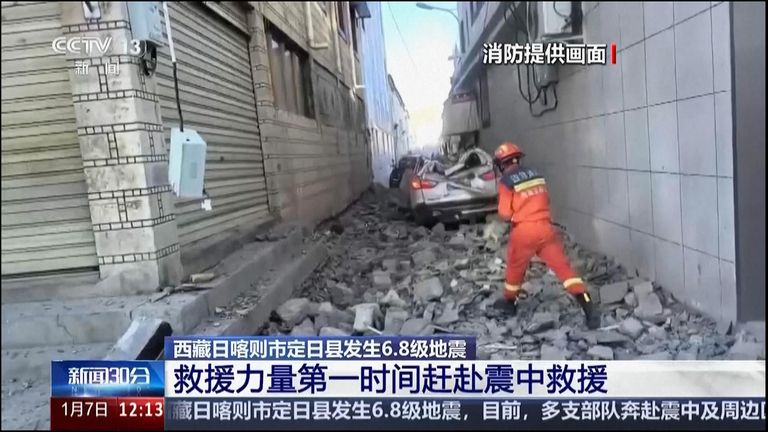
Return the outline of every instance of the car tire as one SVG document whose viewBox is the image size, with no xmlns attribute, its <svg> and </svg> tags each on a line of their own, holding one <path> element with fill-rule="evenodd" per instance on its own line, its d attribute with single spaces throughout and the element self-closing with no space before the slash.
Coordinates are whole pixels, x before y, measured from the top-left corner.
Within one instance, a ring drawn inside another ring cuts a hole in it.
<svg viewBox="0 0 768 432">
<path fill-rule="evenodd" d="M 423 227 L 431 228 L 435 223 L 435 221 L 431 214 L 427 210 L 422 207 L 414 209 L 413 214 L 415 223 L 420 226 L 425 226 Z"/>
</svg>

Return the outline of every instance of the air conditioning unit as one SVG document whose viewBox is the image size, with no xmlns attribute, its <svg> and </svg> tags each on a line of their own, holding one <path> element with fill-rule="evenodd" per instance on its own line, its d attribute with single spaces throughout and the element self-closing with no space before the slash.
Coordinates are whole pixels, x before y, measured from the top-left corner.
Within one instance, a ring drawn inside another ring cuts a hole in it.
<svg viewBox="0 0 768 432">
<path fill-rule="evenodd" d="M 581 37 L 582 30 L 581 25 L 582 12 L 581 9 L 581 2 L 572 2 L 562 1 L 558 2 L 548 1 L 537 2 L 538 30 L 538 41 L 542 41 L 569 40 Z"/>
</svg>

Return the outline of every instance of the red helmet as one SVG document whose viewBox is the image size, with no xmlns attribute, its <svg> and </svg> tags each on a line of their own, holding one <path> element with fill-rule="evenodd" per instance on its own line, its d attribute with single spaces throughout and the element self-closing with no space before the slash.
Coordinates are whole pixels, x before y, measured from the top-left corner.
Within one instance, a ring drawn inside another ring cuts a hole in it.
<svg viewBox="0 0 768 432">
<path fill-rule="evenodd" d="M 517 145 L 510 142 L 504 142 L 498 147 L 494 153 L 494 157 L 497 161 L 501 162 L 505 162 L 512 158 L 522 158 L 524 154 Z"/>
</svg>

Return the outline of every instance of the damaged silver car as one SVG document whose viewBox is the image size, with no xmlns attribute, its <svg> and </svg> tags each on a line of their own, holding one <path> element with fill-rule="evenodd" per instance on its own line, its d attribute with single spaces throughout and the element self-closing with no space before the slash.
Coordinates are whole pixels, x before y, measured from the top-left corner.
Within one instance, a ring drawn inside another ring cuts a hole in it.
<svg viewBox="0 0 768 432">
<path fill-rule="evenodd" d="M 430 225 L 437 222 L 457 222 L 482 217 L 496 211 L 497 189 L 497 180 L 491 155 L 476 147 L 462 154 L 457 163 L 447 168 L 438 160 L 428 160 L 410 180 L 409 189 L 410 206 L 417 224 Z"/>
</svg>

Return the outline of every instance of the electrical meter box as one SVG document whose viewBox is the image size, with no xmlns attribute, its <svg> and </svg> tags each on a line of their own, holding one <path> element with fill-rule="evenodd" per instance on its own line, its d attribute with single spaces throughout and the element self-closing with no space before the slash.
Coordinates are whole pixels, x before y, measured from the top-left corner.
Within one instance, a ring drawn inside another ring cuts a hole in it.
<svg viewBox="0 0 768 432">
<path fill-rule="evenodd" d="M 539 30 L 539 38 L 542 40 L 557 38 L 566 35 L 573 34 L 572 19 L 572 5 L 570 1 L 561 1 L 557 2 L 547 1 L 538 2 Z"/>
<path fill-rule="evenodd" d="M 534 64 L 533 69 L 536 87 L 541 88 L 557 83 L 559 79 L 558 75 L 558 71 L 556 65 L 550 64 Z"/>
<path fill-rule="evenodd" d="M 206 143 L 196 131 L 188 129 L 181 131 L 177 128 L 173 128 L 171 132 L 171 142 L 169 160 L 169 181 L 176 196 L 182 198 L 203 198 L 204 180 L 206 157 Z"/>
<path fill-rule="evenodd" d="M 162 2 L 127 1 L 130 22 L 130 26 L 132 31 L 132 39 L 135 40 L 151 42 L 158 46 L 163 46 L 165 40 L 163 36 L 164 24 L 162 12 Z"/>
</svg>

